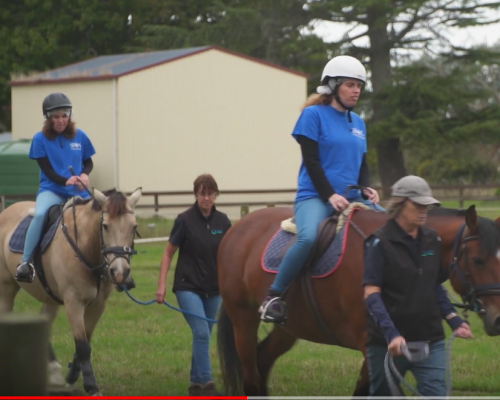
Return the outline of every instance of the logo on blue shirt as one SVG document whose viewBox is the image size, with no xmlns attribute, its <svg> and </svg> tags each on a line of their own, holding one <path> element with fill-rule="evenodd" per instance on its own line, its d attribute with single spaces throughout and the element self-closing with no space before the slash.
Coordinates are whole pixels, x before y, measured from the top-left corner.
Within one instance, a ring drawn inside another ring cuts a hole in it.
<svg viewBox="0 0 500 400">
<path fill-rule="evenodd" d="M 81 147 L 81 143 L 75 142 L 69 144 L 71 149 L 71 150 L 80 151 L 81 151 L 82 145 Z"/>
<path fill-rule="evenodd" d="M 211 232 L 212 235 L 221 234 L 224 232 L 221 230 L 216 230 L 212 229 Z"/>
<path fill-rule="evenodd" d="M 364 140 L 366 139 L 364 132 L 356 128 L 351 128 L 350 130 L 353 135 Z"/>
</svg>

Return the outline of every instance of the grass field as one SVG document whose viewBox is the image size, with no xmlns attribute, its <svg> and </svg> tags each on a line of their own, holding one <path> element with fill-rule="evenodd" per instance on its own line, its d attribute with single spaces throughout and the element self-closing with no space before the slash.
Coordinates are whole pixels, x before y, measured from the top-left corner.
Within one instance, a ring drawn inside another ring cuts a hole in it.
<svg viewBox="0 0 500 400">
<path fill-rule="evenodd" d="M 161 305 L 141 306 L 132 302 L 124 293 L 113 292 L 107 304 L 107 309 L 94 334 L 92 345 L 92 360 L 97 381 L 103 394 L 110 396 L 127 396 L 186 395 L 189 382 L 189 366 L 191 354 L 191 333 L 181 314 Z M 271 396 L 351 396 L 359 372 L 361 357 L 359 353 L 335 347 L 300 341 L 295 347 L 278 361 L 271 377 L 270 386 Z M 454 340 L 452 350 L 453 396 L 500 396 L 500 382 L 497 377 L 500 369 L 500 338 L 491 338 L 484 335 L 478 316 L 471 315 L 470 320 L 474 336 L 472 341 Z M 144 301 L 153 299 L 156 289 L 159 263 L 163 249 L 164 243 L 137 245 L 138 254 L 133 258 L 132 273 L 137 285 L 131 294 L 138 299 Z M 53 345 L 60 364 L 66 365 L 74 351 L 73 341 L 65 315 L 62 311 L 53 325 Z M 172 221 L 154 219 L 140 222 L 141 234 L 147 238 L 147 224 L 156 223 L 154 236 L 168 236 Z M 22 291 L 16 300 L 15 311 L 26 313 L 37 313 L 41 306 Z M 211 350 L 213 372 L 216 384 L 222 384 L 215 352 L 215 327 Z M 480 213 L 494 219 L 500 215 L 500 209 Z M 166 301 L 177 307 L 174 295 L 169 290 Z M 174 270 L 170 270 L 168 287 L 171 288 Z M 262 330 L 261 338 L 266 334 Z"/>
</svg>

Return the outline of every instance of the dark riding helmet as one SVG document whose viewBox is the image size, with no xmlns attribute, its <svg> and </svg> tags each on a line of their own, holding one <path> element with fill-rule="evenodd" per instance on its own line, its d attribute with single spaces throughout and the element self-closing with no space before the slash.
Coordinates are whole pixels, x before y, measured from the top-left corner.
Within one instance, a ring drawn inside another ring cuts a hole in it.
<svg viewBox="0 0 500 400">
<path fill-rule="evenodd" d="M 61 93 L 52 93 L 45 98 L 42 105 L 43 115 L 47 118 L 49 118 L 48 112 L 60 109 L 69 109 L 69 116 L 71 116 L 72 105 L 70 100 L 65 94 Z"/>
</svg>

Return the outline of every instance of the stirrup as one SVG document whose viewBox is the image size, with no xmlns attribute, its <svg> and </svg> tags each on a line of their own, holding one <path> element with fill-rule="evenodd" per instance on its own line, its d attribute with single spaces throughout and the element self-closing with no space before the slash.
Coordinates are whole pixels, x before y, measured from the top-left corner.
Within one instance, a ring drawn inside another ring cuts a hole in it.
<svg viewBox="0 0 500 400">
<path fill-rule="evenodd" d="M 36 274 L 34 266 L 29 262 L 23 262 L 17 266 L 15 276 L 15 280 L 18 282 L 27 283 L 31 283 L 34 281 Z M 29 275 L 28 279 L 25 275 L 19 275 L 18 269 L 25 265 L 30 269 Z"/>
<path fill-rule="evenodd" d="M 259 311 L 261 314 L 261 320 L 265 322 L 270 322 L 282 325 L 284 325 L 288 317 L 288 313 L 286 303 L 282 299 L 278 297 L 274 297 L 260 306 Z M 279 311 L 272 307 L 279 307 Z"/>
</svg>

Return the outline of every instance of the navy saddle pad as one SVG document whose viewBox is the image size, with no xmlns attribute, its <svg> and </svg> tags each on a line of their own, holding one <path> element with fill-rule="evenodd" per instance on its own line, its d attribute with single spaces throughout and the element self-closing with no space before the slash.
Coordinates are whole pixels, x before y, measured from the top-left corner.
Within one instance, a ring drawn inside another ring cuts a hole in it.
<svg viewBox="0 0 500 400">
<path fill-rule="evenodd" d="M 347 222 L 336 235 L 326 251 L 316 263 L 312 267 L 312 278 L 322 278 L 328 276 L 336 270 L 342 260 L 342 256 L 345 248 L 346 238 L 349 224 Z M 284 230 L 280 228 L 275 235 L 271 238 L 264 251 L 262 258 L 261 266 L 266 272 L 273 273 L 277 273 L 282 259 L 287 249 L 291 246 L 291 241 L 296 239 L 296 234 Z"/>
<path fill-rule="evenodd" d="M 31 221 L 34 218 L 30 215 L 28 215 L 19 223 L 10 239 L 9 244 L 9 248 L 11 252 L 18 253 L 23 253 L 26 235 L 28 229 Z M 42 252 L 43 254 L 50 244 L 55 234 L 56 230 L 62 216 L 59 216 L 55 222 L 51 224 L 47 231 L 46 226 L 44 231 L 40 246 Z"/>
</svg>

